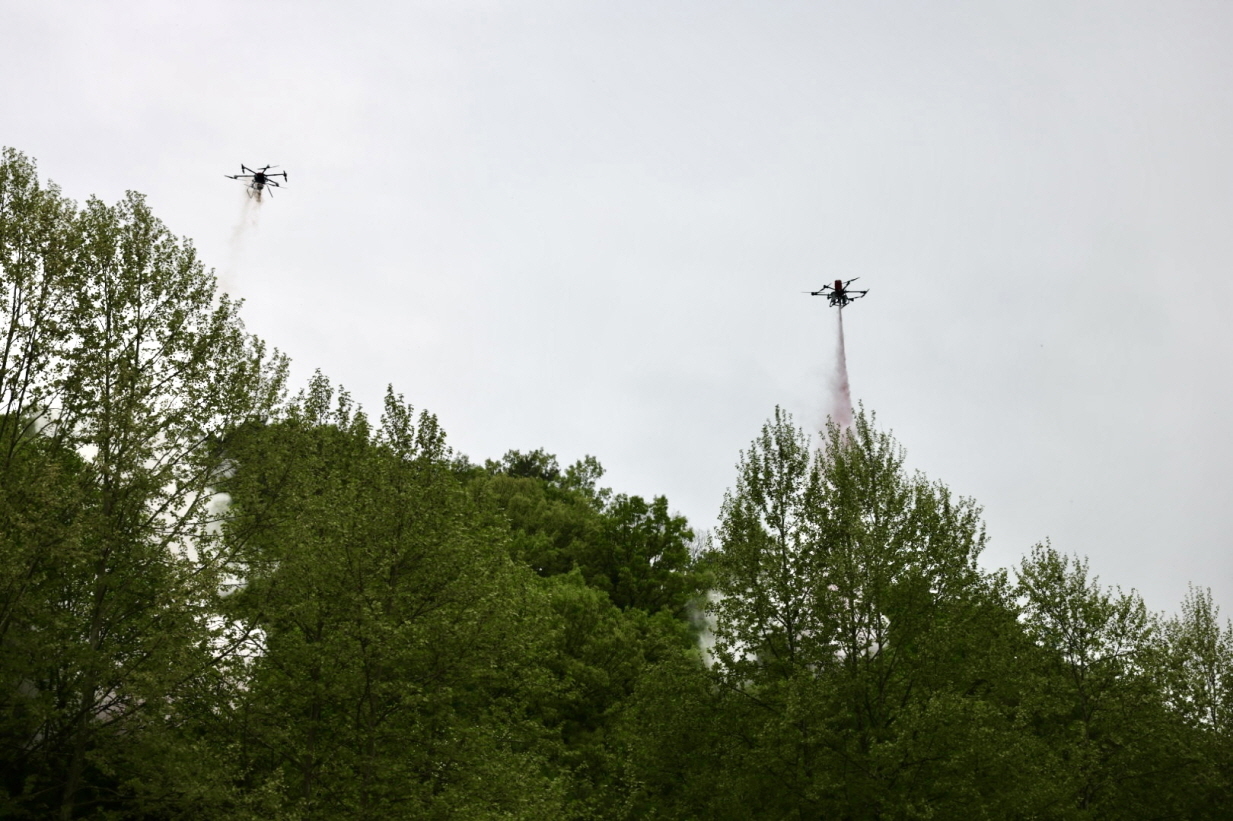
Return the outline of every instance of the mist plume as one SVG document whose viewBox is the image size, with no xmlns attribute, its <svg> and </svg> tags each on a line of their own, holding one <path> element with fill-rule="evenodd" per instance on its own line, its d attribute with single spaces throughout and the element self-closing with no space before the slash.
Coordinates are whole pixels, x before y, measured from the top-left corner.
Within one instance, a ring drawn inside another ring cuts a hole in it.
<svg viewBox="0 0 1233 821">
<path fill-rule="evenodd" d="M 832 384 L 830 418 L 843 429 L 849 429 L 852 423 L 852 404 L 849 380 L 847 371 L 843 321 L 843 310 L 841 306 L 838 311 L 838 329 L 837 360 L 835 376 Z"/>
<path fill-rule="evenodd" d="M 219 278 L 219 287 L 223 292 L 234 295 L 239 267 L 249 238 L 257 232 L 261 201 L 259 197 L 253 197 L 246 188 L 239 218 L 231 233 L 228 252 L 228 261 Z"/>
</svg>

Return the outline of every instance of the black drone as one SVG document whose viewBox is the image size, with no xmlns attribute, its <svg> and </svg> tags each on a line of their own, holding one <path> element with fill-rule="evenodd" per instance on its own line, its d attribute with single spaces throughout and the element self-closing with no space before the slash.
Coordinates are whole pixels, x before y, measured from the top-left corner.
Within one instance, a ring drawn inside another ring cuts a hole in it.
<svg viewBox="0 0 1233 821">
<path fill-rule="evenodd" d="M 280 187 L 279 183 L 272 178 L 282 176 L 284 184 L 287 180 L 287 172 L 272 172 L 268 170 L 277 166 L 268 165 L 256 170 L 249 168 L 241 164 L 242 173 L 238 175 L 224 175 L 230 179 L 243 180 L 249 181 L 249 195 L 254 196 L 259 200 L 263 191 L 267 190 L 267 187 Z"/>
<path fill-rule="evenodd" d="M 827 296 L 830 306 L 842 308 L 854 300 L 866 295 L 869 290 L 852 290 L 847 287 L 858 278 L 846 281 L 835 280 L 833 285 L 825 285 L 820 289 L 809 293 L 816 296 Z"/>
</svg>

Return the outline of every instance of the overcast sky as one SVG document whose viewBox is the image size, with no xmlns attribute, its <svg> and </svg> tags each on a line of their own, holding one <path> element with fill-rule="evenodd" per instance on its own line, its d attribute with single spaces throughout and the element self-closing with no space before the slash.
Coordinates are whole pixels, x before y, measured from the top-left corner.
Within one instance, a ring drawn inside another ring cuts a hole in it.
<svg viewBox="0 0 1233 821">
<path fill-rule="evenodd" d="M 1233 281 L 1233 5 L 1226 2 L 530 2 L 0 2 L 0 143 L 23 150 L 75 200 L 139 190 L 175 233 L 188 236 L 245 304 L 247 327 L 293 357 L 297 381 L 320 368 L 375 411 L 387 382 L 440 417 L 455 447 L 477 461 L 542 446 L 567 463 L 594 453 L 617 491 L 665 496 L 698 527 L 712 526 L 738 457 L 778 403 L 815 429 L 824 415 L 834 358 L 835 312 L 802 292 L 855 276 L 870 295 L 844 312 L 852 391 L 907 448 L 909 464 L 983 504 L 992 541 L 984 563 L 1009 567 L 1040 539 L 1085 555 L 1105 583 L 1140 589 L 1150 608 L 1175 610 L 1190 581 L 1206 586 L 1233 612 Z M 260 207 L 257 230 L 234 242 L 245 196 L 223 173 L 273 162 L 290 171 L 288 186 Z"/>
</svg>

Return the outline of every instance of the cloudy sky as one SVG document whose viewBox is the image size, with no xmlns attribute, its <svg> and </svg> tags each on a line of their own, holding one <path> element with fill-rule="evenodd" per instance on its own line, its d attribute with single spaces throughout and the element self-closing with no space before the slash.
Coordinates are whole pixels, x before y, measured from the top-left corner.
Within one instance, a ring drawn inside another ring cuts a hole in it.
<svg viewBox="0 0 1233 821">
<path fill-rule="evenodd" d="M 1223 2 L 561 2 L 72 2 L 0 0 L 0 143 L 22 149 L 75 200 L 141 190 L 173 232 L 188 236 L 245 306 L 248 327 L 291 355 L 300 381 L 318 367 L 373 407 L 388 383 L 440 416 L 456 448 L 478 460 L 543 446 L 566 462 L 594 453 L 617 491 L 666 496 L 699 527 L 712 525 L 739 454 L 779 403 L 812 428 L 823 418 L 834 359 L 835 313 L 804 293 L 841 276 L 871 290 L 845 313 L 852 391 L 907 448 L 909 463 L 984 505 L 991 535 L 988 566 L 1010 566 L 1040 539 L 1087 556 L 1104 582 L 1140 589 L 1153 609 L 1175 609 L 1191 581 L 1208 587 L 1233 612 L 1233 281 L 1233 6 Z M 280 163 L 291 179 L 237 240 L 244 197 L 239 184 L 222 178 L 244 164 Z"/>
</svg>

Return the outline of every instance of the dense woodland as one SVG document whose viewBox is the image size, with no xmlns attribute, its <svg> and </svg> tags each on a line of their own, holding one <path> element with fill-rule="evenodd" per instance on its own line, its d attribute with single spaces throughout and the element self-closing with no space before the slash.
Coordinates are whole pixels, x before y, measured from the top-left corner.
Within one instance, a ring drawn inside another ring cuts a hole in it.
<svg viewBox="0 0 1233 821">
<path fill-rule="evenodd" d="M 562 467 L 550 453 L 513 451 L 480 465 L 451 450 L 439 422 L 391 390 L 375 420 L 320 374 L 299 391 L 287 387 L 287 361 L 250 334 L 188 242 L 171 235 L 136 193 L 117 204 L 68 202 L 20 152 L 4 151 L 0 180 L 0 817 L 43 819 L 1209 819 L 1233 817 L 1233 634 L 1204 589 L 1194 589 L 1175 615 L 1151 615 L 1137 596 L 1100 586 L 1083 560 L 1040 544 L 1012 569 L 989 574 L 976 563 L 986 539 L 976 503 L 904 468 L 904 450 L 864 412 L 846 432 L 832 427 L 810 437 L 779 409 L 739 455 L 715 534 L 702 539 L 663 497 L 626 496 L 605 488 L 597 459 Z"/>
</svg>

